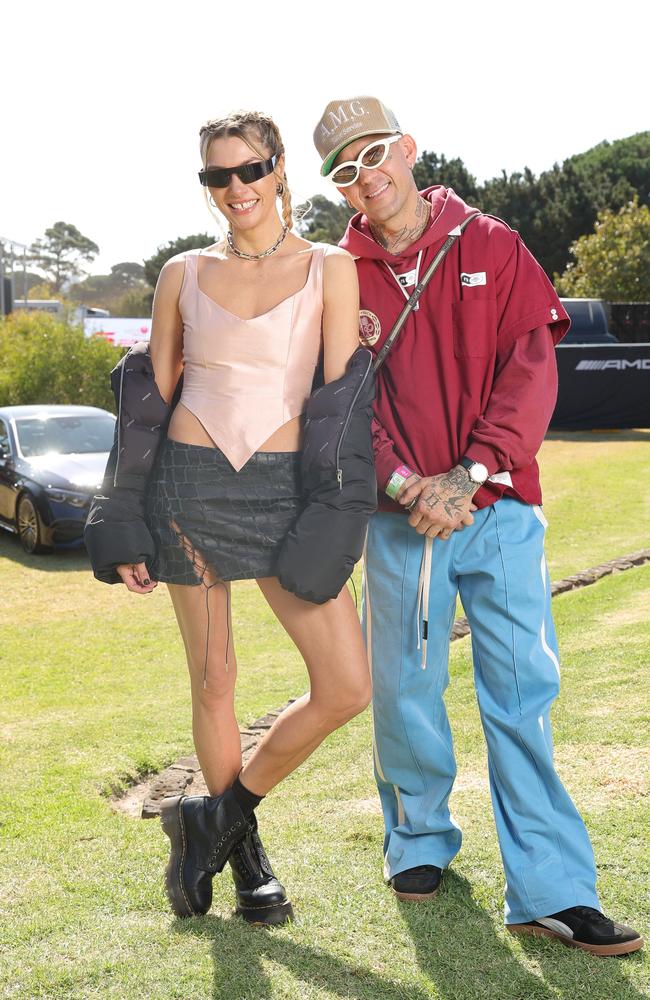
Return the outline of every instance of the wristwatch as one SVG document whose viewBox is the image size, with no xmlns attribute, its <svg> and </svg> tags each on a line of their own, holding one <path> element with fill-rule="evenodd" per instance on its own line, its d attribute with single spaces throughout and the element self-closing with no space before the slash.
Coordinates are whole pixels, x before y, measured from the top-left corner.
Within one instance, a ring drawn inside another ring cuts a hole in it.
<svg viewBox="0 0 650 1000">
<path fill-rule="evenodd" d="M 489 474 L 487 467 L 483 464 L 467 457 L 462 457 L 459 463 L 467 472 L 471 482 L 478 485 L 483 485 L 488 478 Z"/>
</svg>

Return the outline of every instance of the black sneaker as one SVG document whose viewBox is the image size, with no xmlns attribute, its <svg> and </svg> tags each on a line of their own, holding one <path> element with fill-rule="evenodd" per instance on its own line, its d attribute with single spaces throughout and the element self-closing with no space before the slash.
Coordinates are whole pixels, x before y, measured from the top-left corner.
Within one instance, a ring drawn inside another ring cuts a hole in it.
<svg viewBox="0 0 650 1000">
<path fill-rule="evenodd" d="M 611 920 L 595 908 L 583 906 L 575 906 L 524 924 L 511 924 L 507 926 L 509 932 L 515 934 L 527 934 L 556 937 L 567 946 L 573 946 L 597 955 L 606 956 L 624 955 L 643 948 L 644 940 L 634 929 Z"/>
<path fill-rule="evenodd" d="M 442 869 L 433 865 L 422 865 L 401 872 L 390 879 L 391 888 L 397 897 L 403 900 L 416 901 L 423 901 L 433 898 L 437 893 L 442 877 Z"/>
</svg>

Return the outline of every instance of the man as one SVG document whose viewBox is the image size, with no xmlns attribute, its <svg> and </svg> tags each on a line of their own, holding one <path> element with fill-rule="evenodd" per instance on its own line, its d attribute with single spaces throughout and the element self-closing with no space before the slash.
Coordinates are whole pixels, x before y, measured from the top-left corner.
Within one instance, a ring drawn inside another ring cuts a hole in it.
<svg viewBox="0 0 650 1000">
<path fill-rule="evenodd" d="M 436 894 L 443 871 L 460 849 L 461 834 L 447 807 L 456 769 L 443 695 L 448 682 L 448 648 L 458 592 L 471 626 L 476 690 L 487 745 L 492 802 L 506 877 L 505 914 L 510 932 L 549 935 L 598 955 L 625 954 L 643 946 L 638 932 L 604 917 L 599 908 L 593 852 L 584 824 L 553 768 L 549 712 L 559 689 L 559 662 L 543 548 L 545 526 L 536 456 L 552 414 L 557 388 L 554 346 L 569 329 L 568 317 L 547 277 L 514 231 L 501 221 L 483 214 L 461 227 L 473 212 L 452 190 L 437 186 L 418 193 L 412 173 L 417 153 L 415 141 L 401 129 L 393 113 L 374 97 L 331 101 L 316 127 L 314 138 L 323 169 L 356 211 L 340 244 L 356 256 L 361 296 L 360 333 L 362 342 L 378 352 L 410 294 L 449 233 L 458 236 L 410 315 L 379 372 L 373 431 L 380 504 L 368 532 L 364 584 L 364 627 L 373 672 L 376 776 L 385 819 L 385 876 L 400 899 L 423 900 Z"/>
</svg>

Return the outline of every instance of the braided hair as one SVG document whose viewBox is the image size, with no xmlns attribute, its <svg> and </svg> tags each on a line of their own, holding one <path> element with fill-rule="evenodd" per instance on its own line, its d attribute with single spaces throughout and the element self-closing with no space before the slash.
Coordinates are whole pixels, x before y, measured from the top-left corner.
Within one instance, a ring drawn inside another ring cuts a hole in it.
<svg viewBox="0 0 650 1000">
<path fill-rule="evenodd" d="M 200 130 L 200 151 L 203 167 L 207 167 L 207 159 L 210 146 L 214 139 L 233 136 L 242 139 L 256 155 L 263 159 L 267 159 L 267 154 L 259 147 L 264 147 L 269 150 L 271 156 L 281 157 L 285 151 L 278 127 L 269 116 L 253 111 L 237 111 L 223 118 L 208 121 Z M 293 222 L 291 199 L 285 170 L 282 174 L 275 168 L 273 172 L 281 191 L 283 223 L 291 230 Z M 203 189 L 207 199 L 207 188 Z"/>
</svg>

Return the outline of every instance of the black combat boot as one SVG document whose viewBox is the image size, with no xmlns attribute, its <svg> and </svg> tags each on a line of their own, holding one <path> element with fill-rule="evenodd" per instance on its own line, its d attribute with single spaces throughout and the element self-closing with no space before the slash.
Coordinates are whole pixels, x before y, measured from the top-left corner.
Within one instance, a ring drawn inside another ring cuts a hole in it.
<svg viewBox="0 0 650 1000">
<path fill-rule="evenodd" d="M 256 817 L 253 813 L 249 822 L 249 828 L 245 837 L 236 844 L 228 860 L 232 870 L 237 900 L 236 912 L 250 923 L 261 925 L 279 925 L 294 919 L 293 911 L 284 888 L 275 876 L 258 834 Z"/>
<path fill-rule="evenodd" d="M 212 902 L 212 879 L 215 873 L 221 872 L 233 847 L 248 832 L 248 822 L 230 789 L 218 796 L 180 796 L 164 799 L 161 808 L 162 829 L 171 841 L 171 852 L 166 871 L 166 888 L 173 912 L 180 917 L 206 914 Z"/>
</svg>

